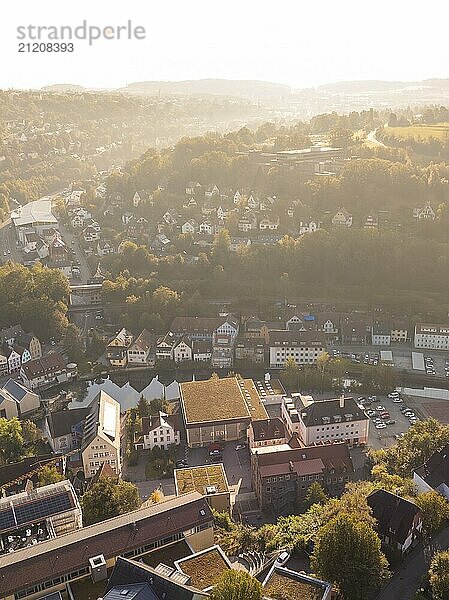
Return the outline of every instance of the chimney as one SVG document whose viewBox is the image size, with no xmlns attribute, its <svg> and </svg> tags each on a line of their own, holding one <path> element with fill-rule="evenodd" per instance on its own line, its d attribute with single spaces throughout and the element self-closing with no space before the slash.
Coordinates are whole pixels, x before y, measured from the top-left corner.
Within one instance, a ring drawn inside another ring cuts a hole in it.
<svg viewBox="0 0 449 600">
<path fill-rule="evenodd" d="M 345 404 L 345 399 L 343 393 L 340 397 L 339 404 L 340 408 L 343 409 Z"/>
</svg>

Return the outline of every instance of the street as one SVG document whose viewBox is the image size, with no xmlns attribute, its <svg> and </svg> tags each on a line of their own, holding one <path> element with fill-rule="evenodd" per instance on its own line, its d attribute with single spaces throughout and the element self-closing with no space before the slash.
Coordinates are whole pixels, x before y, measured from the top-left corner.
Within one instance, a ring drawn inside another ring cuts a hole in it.
<svg viewBox="0 0 449 600">
<path fill-rule="evenodd" d="M 417 547 L 405 561 L 401 569 L 395 573 L 390 581 L 377 597 L 376 600 L 412 600 L 421 582 L 422 578 L 428 571 L 431 560 L 435 552 L 449 548 L 449 526 L 434 537 L 430 544 L 424 547 Z"/>
</svg>

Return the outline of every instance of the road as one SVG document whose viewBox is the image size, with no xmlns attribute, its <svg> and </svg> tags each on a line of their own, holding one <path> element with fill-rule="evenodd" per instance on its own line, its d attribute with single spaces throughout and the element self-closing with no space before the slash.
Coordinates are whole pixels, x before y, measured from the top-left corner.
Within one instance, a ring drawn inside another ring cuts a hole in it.
<svg viewBox="0 0 449 600">
<path fill-rule="evenodd" d="M 387 146 L 383 143 L 376 139 L 376 130 L 372 130 L 374 131 L 369 132 L 366 138 L 365 142 L 368 142 L 368 145 L 371 145 L 375 147 L 382 147 L 386 148 Z"/>
<path fill-rule="evenodd" d="M 424 548 L 419 547 L 412 552 L 402 567 L 392 578 L 389 583 L 380 593 L 375 600 L 412 600 L 416 592 L 420 585 L 422 578 L 428 571 L 431 559 L 436 551 L 449 549 L 449 526 L 434 537 L 430 544 L 426 545 Z"/>
</svg>

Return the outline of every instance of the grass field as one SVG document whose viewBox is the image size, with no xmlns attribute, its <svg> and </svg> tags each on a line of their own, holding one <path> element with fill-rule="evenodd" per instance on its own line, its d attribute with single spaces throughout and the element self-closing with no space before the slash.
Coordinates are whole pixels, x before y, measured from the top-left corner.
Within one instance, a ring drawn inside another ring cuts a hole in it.
<svg viewBox="0 0 449 600">
<path fill-rule="evenodd" d="M 438 123 L 440 124 L 428 125 L 414 125 L 406 127 L 386 127 L 385 132 L 398 138 L 407 139 L 413 138 L 417 140 L 427 140 L 431 138 L 438 139 L 444 141 L 449 141 L 449 123 Z"/>
</svg>

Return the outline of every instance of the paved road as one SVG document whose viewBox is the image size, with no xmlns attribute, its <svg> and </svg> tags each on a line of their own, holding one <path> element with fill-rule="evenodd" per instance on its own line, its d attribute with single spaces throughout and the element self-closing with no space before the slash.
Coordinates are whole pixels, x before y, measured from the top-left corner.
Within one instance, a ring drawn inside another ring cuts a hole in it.
<svg viewBox="0 0 449 600">
<path fill-rule="evenodd" d="M 374 131 L 369 132 L 367 136 L 366 135 L 366 140 L 369 146 L 370 145 L 380 147 L 387 147 L 384 143 L 380 142 L 375 136 L 376 136 L 376 130 L 372 130 Z"/>
<path fill-rule="evenodd" d="M 435 552 L 439 550 L 444 550 L 449 548 L 449 526 L 435 537 L 428 546 L 414 550 L 402 568 L 393 577 L 387 586 L 381 591 L 375 600 L 412 600 L 421 582 L 422 578 L 428 571 L 430 562 Z"/>
</svg>

